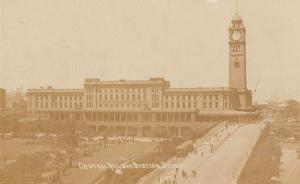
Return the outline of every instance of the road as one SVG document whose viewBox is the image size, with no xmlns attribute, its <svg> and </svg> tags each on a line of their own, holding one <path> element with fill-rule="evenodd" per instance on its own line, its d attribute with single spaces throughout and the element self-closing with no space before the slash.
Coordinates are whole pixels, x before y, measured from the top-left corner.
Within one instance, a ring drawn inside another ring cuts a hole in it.
<svg viewBox="0 0 300 184">
<path fill-rule="evenodd" d="M 158 183 L 159 178 L 167 177 L 171 171 L 172 173 L 174 169 L 156 169 L 139 180 L 138 184 L 153 184 Z M 205 144 L 206 143 L 210 142 L 210 141 L 217 133 L 221 131 L 224 127 L 223 125 L 218 125 L 212 129 L 206 134 L 201 138 L 197 140 L 197 141 L 195 144 L 197 147 Z M 185 158 L 183 158 L 173 157 L 166 162 L 169 164 L 175 164 L 184 162 Z"/>
<path fill-rule="evenodd" d="M 245 125 L 236 130 L 219 148 L 216 152 L 211 155 L 206 161 L 201 163 L 197 168 L 193 168 L 197 171 L 197 177 L 193 177 L 189 175 L 186 179 L 182 179 L 179 183 L 186 184 L 204 183 L 211 184 L 232 184 L 238 176 L 255 144 L 261 132 L 261 125 L 257 124 L 248 124 L 250 125 Z"/>
<path fill-rule="evenodd" d="M 150 184 L 169 183 L 165 180 L 176 180 L 178 184 L 193 184 L 197 183 L 216 184 L 234 184 L 237 178 L 247 160 L 249 155 L 253 148 L 261 132 L 261 124 L 248 124 L 241 126 L 231 126 L 228 130 L 223 132 L 221 136 L 219 131 L 218 134 L 218 142 L 215 136 L 209 138 L 209 142 L 214 142 L 216 149 L 212 154 L 210 152 L 209 146 L 200 148 L 205 153 L 203 157 L 198 150 L 197 154 L 193 154 L 186 158 L 181 160 L 184 167 L 177 172 L 173 169 L 167 169 L 162 172 L 152 175 L 152 180 L 143 180 L 143 183 Z M 182 171 L 186 173 L 188 177 L 182 177 Z M 196 171 L 196 176 L 193 176 L 193 171 Z"/>
</svg>

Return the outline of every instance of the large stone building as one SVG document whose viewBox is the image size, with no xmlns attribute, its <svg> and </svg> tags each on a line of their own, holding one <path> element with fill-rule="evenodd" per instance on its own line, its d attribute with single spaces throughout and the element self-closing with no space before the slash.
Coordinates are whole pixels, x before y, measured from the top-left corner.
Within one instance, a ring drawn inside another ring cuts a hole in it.
<svg viewBox="0 0 300 184">
<path fill-rule="evenodd" d="M 31 113 L 39 118 L 62 120 L 78 120 L 85 121 L 99 125 L 107 125 L 118 124 L 128 122 L 135 122 L 137 126 L 144 122 L 144 124 L 159 123 L 178 123 L 223 120 L 236 121 L 251 120 L 257 117 L 257 114 L 252 113 L 252 98 L 251 91 L 247 89 L 246 70 L 246 32 L 240 15 L 235 15 L 231 22 L 229 29 L 229 87 L 204 88 L 200 87 L 194 88 L 170 88 L 170 82 L 162 78 L 151 78 L 148 80 L 131 80 L 105 81 L 98 79 L 87 79 L 85 80 L 83 89 L 54 89 L 50 87 L 43 89 L 29 89 L 27 93 L 28 109 Z M 194 124 L 189 124 L 185 123 L 185 126 Z"/>
<path fill-rule="evenodd" d="M 1 89 L 0 87 L 0 112 L 5 110 L 6 108 L 6 90 L 5 89 Z"/>
</svg>

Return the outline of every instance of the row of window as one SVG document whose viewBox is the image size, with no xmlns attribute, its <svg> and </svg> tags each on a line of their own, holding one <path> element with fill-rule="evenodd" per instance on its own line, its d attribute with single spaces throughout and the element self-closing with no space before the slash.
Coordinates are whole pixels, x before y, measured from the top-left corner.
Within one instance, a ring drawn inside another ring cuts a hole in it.
<svg viewBox="0 0 300 184">
<path fill-rule="evenodd" d="M 117 100 L 121 99 L 122 100 L 137 100 L 147 100 L 147 96 L 146 94 L 140 95 L 141 94 L 123 95 L 124 94 L 118 95 L 119 94 L 114 95 L 110 94 L 111 95 L 104 94 L 106 95 L 99 95 L 98 98 L 100 100 L 104 99 L 105 100 L 113 100 L 113 99 Z M 195 101 L 197 97 L 196 95 L 190 96 L 192 95 L 177 95 L 179 96 L 172 95 L 168 95 L 164 97 L 167 100 L 175 100 L 173 99 L 180 100 L 189 100 L 194 99 Z M 82 100 L 82 96 L 77 95 L 73 96 L 60 96 L 56 95 L 58 96 L 52 96 L 52 100 L 54 101 L 59 99 L 60 100 Z M 203 95 L 203 99 L 207 99 L 211 100 L 213 99 L 218 100 L 219 98 L 219 96 L 215 95 Z M 36 96 L 36 99 L 39 100 L 48 100 L 48 96 Z M 89 94 L 91 95 L 87 95 L 87 99 L 90 100 L 94 100 L 92 99 L 96 96 Z M 159 97 L 159 95 L 152 95 L 152 99 L 158 99 Z M 230 99 L 230 96 L 225 94 L 224 99 Z M 31 98 L 30 96 L 29 99 Z"/>
<path fill-rule="evenodd" d="M 189 103 L 191 102 L 185 103 L 178 103 L 180 102 L 175 103 L 171 102 L 173 103 L 165 103 L 165 108 L 189 108 L 187 109 L 193 108 L 197 108 L 197 103 Z M 146 104 L 139 104 L 141 103 L 135 104 L 124 104 L 114 103 L 116 104 L 111 103 L 107 103 L 103 104 L 101 103 L 97 105 L 99 106 L 98 107 L 138 107 L 146 106 Z M 53 103 L 53 108 L 80 108 L 82 107 L 82 103 L 71 103 L 64 102 L 66 103 Z M 203 105 L 203 109 L 214 109 L 212 108 L 218 109 L 219 107 L 219 103 L 217 102 L 214 103 L 210 102 L 208 103 L 204 102 Z M 40 103 L 36 102 L 35 104 L 35 108 L 39 108 L 37 107 L 44 108 L 48 108 L 49 106 L 50 105 L 46 102 L 44 103 L 42 102 Z M 224 108 L 227 108 L 231 107 L 231 103 L 229 102 L 230 103 L 225 102 L 224 104 Z M 152 103 L 152 108 L 159 108 L 159 103 Z M 93 107 L 93 103 L 88 103 L 87 105 L 89 108 Z M 30 102 L 29 107 L 31 107 L 31 103 Z"/>
<path fill-rule="evenodd" d="M 194 109 L 195 107 L 196 109 L 197 105 L 198 104 L 194 103 L 193 104 L 189 102 L 187 103 L 183 103 L 185 102 L 181 103 L 177 102 L 176 104 L 172 102 L 173 103 L 165 103 L 165 108 L 192 108 L 192 104 Z"/>
<path fill-rule="evenodd" d="M 52 96 L 52 99 L 53 101 L 58 100 L 82 100 L 82 96 L 81 95 L 79 96 L 80 95 L 70 96 L 66 96 L 60 95 L 62 96 L 54 95 L 56 96 Z M 35 96 L 36 101 L 37 100 L 46 100 L 51 99 L 51 96 Z M 29 97 L 28 96 L 29 100 L 33 98 L 31 97 L 35 97 L 34 96 L 30 96 Z"/>
<path fill-rule="evenodd" d="M 193 103 L 187 102 L 189 103 L 181 102 L 183 103 L 178 102 L 176 103 L 170 102 L 172 103 L 165 103 L 165 108 L 184 108 L 182 109 L 189 108 L 187 109 L 193 108 L 197 108 L 197 103 Z M 217 102 L 213 103 L 213 102 L 206 103 L 208 102 L 204 102 L 203 105 L 203 109 L 214 109 L 212 108 L 218 109 L 219 107 L 219 103 Z M 231 107 L 231 103 L 225 102 L 224 104 L 224 108 L 228 108 Z"/>
<path fill-rule="evenodd" d="M 128 92 L 126 93 L 133 92 L 141 93 L 145 93 L 148 91 L 146 90 L 151 88 L 148 88 L 105 88 L 107 89 L 99 88 L 101 89 L 93 88 L 87 88 L 87 93 L 91 93 L 95 92 L 100 93 L 124 93 Z M 159 91 L 159 89 L 157 88 L 152 88 L 151 89 L 152 92 Z"/>
<path fill-rule="evenodd" d="M 195 95 L 168 95 L 164 97 L 166 98 L 164 99 L 169 100 L 175 100 L 173 99 L 180 100 L 192 100 L 190 99 L 196 100 L 197 98 L 197 96 Z M 203 95 L 203 99 L 214 100 L 212 99 L 218 100 L 219 98 L 219 96 L 217 95 Z M 228 95 L 224 95 L 224 99 L 230 99 L 230 96 Z"/>
<path fill-rule="evenodd" d="M 126 107 L 142 107 L 146 105 L 147 104 L 143 104 L 137 103 L 139 104 L 131 103 L 133 104 L 126 103 L 128 104 L 120 103 L 122 104 L 117 103 L 113 104 L 115 103 L 103 103 L 105 104 L 100 103 L 97 107 L 111 107 L 111 108 L 115 107 L 119 108 L 117 107 L 123 107 L 121 108 Z M 91 108 L 93 107 L 93 103 L 87 103 L 87 105 L 90 109 Z"/>
<path fill-rule="evenodd" d="M 124 99 L 129 100 L 147 100 L 147 96 L 146 95 L 140 96 L 142 95 L 138 95 L 132 94 L 134 95 L 119 95 L 121 96 L 117 95 L 100 95 L 98 96 L 98 100 L 126 100 Z M 94 98 L 94 96 L 92 95 L 87 95 L 87 99 L 89 100 L 93 100 Z"/>
<path fill-rule="evenodd" d="M 61 103 L 63 102 L 57 103 L 56 102 L 52 104 L 52 107 L 55 108 L 80 108 L 82 107 L 82 103 L 81 102 L 79 103 L 73 103 L 71 102 L 67 103 L 69 102 Z M 45 103 L 41 102 L 42 103 L 36 102 L 34 107 L 37 108 L 48 108 L 50 107 L 50 103 L 46 102 Z M 33 106 L 31 105 L 33 104 L 29 103 L 29 107 Z"/>
</svg>

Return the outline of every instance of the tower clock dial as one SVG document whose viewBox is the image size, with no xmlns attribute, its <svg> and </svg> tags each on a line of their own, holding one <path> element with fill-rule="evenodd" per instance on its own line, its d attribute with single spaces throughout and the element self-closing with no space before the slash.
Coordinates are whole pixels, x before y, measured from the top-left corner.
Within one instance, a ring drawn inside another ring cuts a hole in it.
<svg viewBox="0 0 300 184">
<path fill-rule="evenodd" d="M 241 36 L 241 33 L 238 31 L 234 31 L 232 35 L 232 39 L 236 41 L 240 40 Z"/>
</svg>

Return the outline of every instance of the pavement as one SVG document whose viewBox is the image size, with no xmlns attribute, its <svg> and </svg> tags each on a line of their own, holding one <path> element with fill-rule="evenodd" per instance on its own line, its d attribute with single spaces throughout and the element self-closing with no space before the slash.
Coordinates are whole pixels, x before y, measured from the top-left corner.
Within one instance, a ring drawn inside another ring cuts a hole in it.
<svg viewBox="0 0 300 184">
<path fill-rule="evenodd" d="M 297 155 L 296 150 L 299 145 L 300 144 L 295 144 L 283 143 L 281 146 L 282 150 L 281 163 L 282 163 L 280 169 L 281 170 L 279 179 L 282 184 L 299 184 L 300 168 L 300 159 L 297 159 Z"/>
<path fill-rule="evenodd" d="M 191 155 L 180 161 L 184 165 L 184 169 L 179 169 L 177 173 L 175 169 L 166 169 L 154 175 L 151 175 L 152 179 L 143 180 L 143 184 L 163 184 L 175 180 L 177 184 L 195 184 L 199 183 L 212 184 L 231 184 L 235 183 L 250 154 L 253 149 L 255 144 L 258 139 L 261 132 L 262 126 L 261 124 L 247 124 L 240 126 L 231 126 L 226 130 L 214 132 L 210 136 L 206 137 L 208 142 L 213 144 L 213 152 L 211 152 L 211 147 L 208 145 L 199 144 L 197 147 L 199 151 L 189 154 Z M 186 177 L 182 177 L 182 172 L 186 173 Z M 198 154 L 202 152 L 205 154 Z"/>
</svg>

